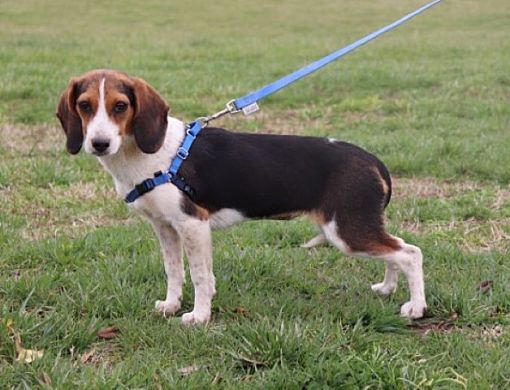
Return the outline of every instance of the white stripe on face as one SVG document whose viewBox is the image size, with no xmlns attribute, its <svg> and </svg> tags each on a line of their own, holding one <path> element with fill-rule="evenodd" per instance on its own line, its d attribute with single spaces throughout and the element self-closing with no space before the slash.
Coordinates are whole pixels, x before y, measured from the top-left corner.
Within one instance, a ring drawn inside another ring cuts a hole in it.
<svg viewBox="0 0 510 390">
<path fill-rule="evenodd" d="M 87 127 L 86 136 L 84 144 L 84 148 L 87 153 L 98 155 L 98 156 L 115 154 L 118 150 L 121 144 L 121 139 L 119 126 L 111 120 L 107 112 L 105 95 L 105 78 L 103 78 L 100 83 L 99 88 L 99 98 L 98 107 L 94 117 L 89 123 Z M 101 150 L 93 145 L 98 144 L 98 143 L 107 144 L 107 149 Z"/>
</svg>

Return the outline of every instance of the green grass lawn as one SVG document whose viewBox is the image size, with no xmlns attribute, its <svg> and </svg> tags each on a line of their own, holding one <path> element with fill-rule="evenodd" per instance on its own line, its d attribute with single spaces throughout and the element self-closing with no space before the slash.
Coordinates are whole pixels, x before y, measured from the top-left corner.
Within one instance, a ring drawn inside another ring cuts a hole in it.
<svg viewBox="0 0 510 390">
<path fill-rule="evenodd" d="M 328 245 L 308 251 L 298 247 L 316 233 L 306 220 L 287 222 L 251 222 L 214 234 L 214 252 L 217 289 L 211 324 L 193 329 L 181 326 L 178 318 L 164 318 L 153 313 L 154 300 L 163 298 L 166 289 L 158 242 L 148 224 L 132 214 L 114 194 L 112 182 L 92 156 L 71 157 L 64 152 L 64 138 L 54 116 L 56 104 L 70 77 L 94 68 L 116 68 L 147 79 L 169 101 L 173 116 L 187 120 L 219 110 L 223 104 L 349 43 L 424 4 L 420 1 L 238 1 L 161 1 L 87 2 L 2 0 L 0 10 L 0 388 L 274 388 L 442 388 L 499 389 L 510 387 L 510 146 L 510 23 L 507 0 L 487 2 L 450 0 L 325 69 L 260 103 L 262 111 L 248 118 L 225 118 L 219 124 L 238 130 L 327 136 L 353 142 L 380 156 L 395 177 L 394 197 L 387 214 L 390 231 L 421 247 L 425 256 L 426 290 L 429 307 L 427 318 L 412 323 L 399 318 L 398 310 L 409 294 L 403 281 L 394 297 L 382 300 L 370 291 L 369 284 L 382 280 L 383 264 L 345 257 Z M 26 349 L 44 351 L 43 357 L 31 363 L 16 362 L 16 337 Z M 182 311 L 192 308 L 192 287 L 188 276 Z M 102 338 L 105 327 L 116 327 L 110 338 Z"/>
</svg>

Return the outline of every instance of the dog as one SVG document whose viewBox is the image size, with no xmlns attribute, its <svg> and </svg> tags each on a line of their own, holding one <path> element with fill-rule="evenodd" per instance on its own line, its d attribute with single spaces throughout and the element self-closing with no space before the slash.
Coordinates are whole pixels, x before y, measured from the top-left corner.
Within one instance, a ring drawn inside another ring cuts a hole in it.
<svg viewBox="0 0 510 390">
<path fill-rule="evenodd" d="M 193 189 L 193 196 L 186 194 L 170 183 L 159 186 L 128 205 L 149 220 L 160 241 L 167 281 L 166 300 L 155 302 L 156 311 L 171 316 L 180 310 L 184 277 L 183 248 L 187 256 L 195 294 L 193 311 L 182 315 L 182 324 L 201 324 L 210 321 L 212 300 L 215 293 L 215 278 L 213 272 L 211 229 L 222 228 L 250 219 L 290 219 L 300 216 L 308 216 L 322 232 L 303 246 L 307 248 L 327 241 L 347 255 L 375 258 L 386 263 L 384 281 L 371 286 L 373 291 L 385 296 L 395 292 L 400 270 L 407 278 L 411 299 L 401 307 L 400 315 L 413 319 L 422 317 L 427 307 L 424 291 L 421 249 L 385 232 L 383 213 L 391 198 L 391 180 L 387 169 L 375 156 L 354 145 L 332 139 L 302 136 L 255 134 L 231 132 L 220 128 L 207 127 L 199 134 L 179 172 Z M 165 171 L 176 154 L 187 130 L 184 123 L 168 115 L 169 107 L 163 98 L 143 80 L 113 70 L 94 70 L 71 80 L 58 105 L 57 114 L 66 136 L 66 146 L 69 153 L 76 154 L 83 147 L 86 153 L 95 155 L 104 168 L 112 175 L 118 196 L 123 197 L 134 187 L 158 171 Z"/>
</svg>

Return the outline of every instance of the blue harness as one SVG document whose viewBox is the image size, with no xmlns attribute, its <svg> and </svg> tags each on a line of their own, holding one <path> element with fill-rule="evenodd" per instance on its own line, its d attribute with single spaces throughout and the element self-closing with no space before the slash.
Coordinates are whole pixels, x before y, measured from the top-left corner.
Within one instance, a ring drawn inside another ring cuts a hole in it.
<svg viewBox="0 0 510 390">
<path fill-rule="evenodd" d="M 442 1 L 443 0 L 435 0 L 426 5 L 390 24 L 358 40 L 351 44 L 320 59 L 288 75 L 242 97 L 229 101 L 224 109 L 210 116 L 199 118 L 186 126 L 186 134 L 168 170 L 164 172 L 156 172 L 153 178 L 149 178 L 138 184 L 125 196 L 125 202 L 131 203 L 144 194 L 151 191 L 156 187 L 168 183 L 173 184 L 192 199 L 195 192 L 192 187 L 188 185 L 183 177 L 178 175 L 179 168 L 188 156 L 192 145 L 199 133 L 209 122 L 226 114 L 233 114 L 242 111 L 246 116 L 258 110 L 257 101 L 266 97 L 338 59 L 391 30 Z"/>
<path fill-rule="evenodd" d="M 164 172 L 159 171 L 155 173 L 153 178 L 149 178 L 136 185 L 134 189 L 129 192 L 124 199 L 126 203 L 131 203 L 144 194 L 151 191 L 156 187 L 168 183 L 172 183 L 180 190 L 190 197 L 194 196 L 194 190 L 185 182 L 184 178 L 178 175 L 179 168 L 187 157 L 188 157 L 190 148 L 203 127 L 201 121 L 195 121 L 186 126 L 186 134 L 183 141 L 176 154 L 168 170 Z"/>
</svg>

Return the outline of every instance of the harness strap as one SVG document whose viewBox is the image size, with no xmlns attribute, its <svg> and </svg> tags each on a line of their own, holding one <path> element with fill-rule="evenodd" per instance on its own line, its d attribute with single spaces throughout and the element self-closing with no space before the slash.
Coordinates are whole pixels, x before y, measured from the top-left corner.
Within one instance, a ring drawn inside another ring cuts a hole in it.
<svg viewBox="0 0 510 390">
<path fill-rule="evenodd" d="M 149 178 L 136 185 L 134 189 L 129 192 L 124 199 L 126 203 L 131 203 L 146 193 L 151 191 L 156 187 L 170 182 L 190 197 L 192 197 L 195 193 L 192 187 L 187 184 L 184 178 L 178 175 L 178 172 L 184 160 L 188 157 L 190 149 L 196 138 L 202 129 L 202 125 L 201 121 L 196 121 L 186 125 L 186 134 L 172 161 L 168 170 L 164 172 L 159 171 L 155 173 L 153 178 Z"/>
</svg>

